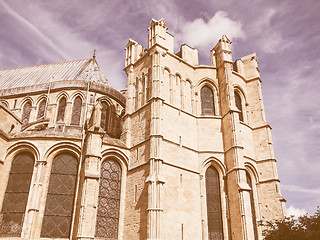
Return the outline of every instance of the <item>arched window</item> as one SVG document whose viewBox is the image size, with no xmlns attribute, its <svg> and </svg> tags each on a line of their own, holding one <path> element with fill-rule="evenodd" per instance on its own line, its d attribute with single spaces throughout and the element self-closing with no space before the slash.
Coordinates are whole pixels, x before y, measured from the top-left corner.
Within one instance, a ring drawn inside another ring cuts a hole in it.
<svg viewBox="0 0 320 240">
<path fill-rule="evenodd" d="M 54 238 L 67 238 L 70 236 L 70 232 L 71 224 L 76 183 L 78 160 L 72 155 L 67 153 L 63 153 L 56 156 L 53 160 L 46 203 L 41 233 L 41 237 Z"/>
<path fill-rule="evenodd" d="M 29 101 L 27 101 L 24 105 L 23 107 L 22 118 L 21 117 L 22 123 L 23 125 L 28 124 L 29 120 L 32 107 L 31 102 Z"/>
<path fill-rule="evenodd" d="M 222 240 L 223 238 L 223 228 L 222 219 L 221 198 L 219 176 L 219 175 L 217 171 L 214 167 L 209 167 L 206 172 L 206 191 L 207 207 L 208 229 L 208 239 L 211 240 Z"/>
<path fill-rule="evenodd" d="M 80 123 L 81 112 L 82 104 L 82 100 L 80 96 L 77 96 L 74 101 L 73 106 L 71 122 L 72 125 L 79 125 Z"/>
<path fill-rule="evenodd" d="M 242 102 L 240 94 L 236 91 L 234 92 L 235 98 L 235 104 L 239 111 L 240 111 L 239 116 L 239 120 L 242 121 L 243 121 L 243 113 Z"/>
<path fill-rule="evenodd" d="M 20 237 L 26 209 L 28 197 L 32 176 L 34 165 L 34 158 L 32 154 L 25 152 L 19 154 L 13 159 L 10 172 L 7 186 L 6 191 L 4 197 L 3 204 L 0 217 L 0 237 Z"/>
<path fill-rule="evenodd" d="M 40 119 L 44 117 L 45 113 L 46 103 L 46 99 L 43 99 L 40 103 L 38 109 L 37 119 Z"/>
<path fill-rule="evenodd" d="M 205 86 L 201 88 L 201 93 L 200 91 L 201 99 L 201 114 L 205 116 L 206 115 L 215 115 L 214 101 L 214 97 L 212 89 L 207 86 Z"/>
<path fill-rule="evenodd" d="M 252 180 L 251 177 L 247 171 L 246 174 L 247 183 L 250 187 L 251 188 L 250 195 L 250 199 L 251 209 L 252 219 L 254 230 L 255 240 L 257 240 L 258 239 L 257 228 L 256 216 L 255 207 L 254 199 L 253 190 Z"/>
<path fill-rule="evenodd" d="M 62 97 L 59 102 L 58 111 L 57 118 L 57 122 L 62 122 L 63 124 L 65 116 L 66 104 L 66 98 L 64 97 Z"/>
<path fill-rule="evenodd" d="M 105 130 L 106 132 L 108 128 L 108 124 L 110 112 L 109 105 L 104 101 L 102 102 L 101 103 L 102 107 L 101 112 L 101 128 Z"/>
<path fill-rule="evenodd" d="M 112 159 L 108 159 L 102 163 L 101 168 L 98 201 L 98 206 L 96 228 L 96 237 L 101 237 L 112 240 L 118 240 L 119 211 L 120 207 L 121 179 L 121 169 L 120 165 L 116 161 Z"/>
</svg>

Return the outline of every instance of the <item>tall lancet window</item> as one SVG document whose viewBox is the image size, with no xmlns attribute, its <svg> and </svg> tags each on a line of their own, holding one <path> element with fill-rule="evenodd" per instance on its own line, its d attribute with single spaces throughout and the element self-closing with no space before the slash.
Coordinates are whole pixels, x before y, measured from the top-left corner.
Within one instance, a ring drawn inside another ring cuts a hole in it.
<svg viewBox="0 0 320 240">
<path fill-rule="evenodd" d="M 222 219 L 221 198 L 220 187 L 219 176 L 218 171 L 213 167 L 209 167 L 206 172 L 206 191 L 207 207 L 208 229 L 208 239 L 211 240 L 222 240 L 223 238 L 223 228 Z"/>
<path fill-rule="evenodd" d="M 73 211 L 75 190 L 76 183 L 78 160 L 72 155 L 67 153 L 63 153 L 56 156 L 53 160 L 51 171 L 46 203 L 41 233 L 41 237 L 48 238 L 69 238 L 70 234 L 72 215 Z"/>
<path fill-rule="evenodd" d="M 0 237 L 20 237 L 26 209 L 29 192 L 32 176 L 34 165 L 34 157 L 30 153 L 24 152 L 19 154 L 13 159 L 10 172 L 7 186 L 6 191 L 4 197 L 2 209 L 0 215 Z"/>
<path fill-rule="evenodd" d="M 240 111 L 239 116 L 239 120 L 242 121 L 243 121 L 243 113 L 242 102 L 240 94 L 236 91 L 234 92 L 235 98 L 235 104 L 239 111 Z"/>
<path fill-rule="evenodd" d="M 37 119 L 39 119 L 43 118 L 45 114 L 46 104 L 46 99 L 43 99 L 40 103 L 38 109 Z"/>
<path fill-rule="evenodd" d="M 257 228 L 256 215 L 254 199 L 253 188 L 251 176 L 246 171 L 246 176 L 247 182 L 251 189 L 250 194 L 250 199 L 251 209 L 252 219 L 254 230 L 255 240 L 257 240 L 258 239 Z"/>
<path fill-rule="evenodd" d="M 77 96 L 74 101 L 73 106 L 71 122 L 72 125 L 78 125 L 80 124 L 81 112 L 82 104 L 82 100 L 80 96 Z"/>
<path fill-rule="evenodd" d="M 97 218 L 96 227 L 96 237 L 105 238 L 109 240 L 118 240 L 119 212 L 120 206 L 121 184 L 121 168 L 117 161 L 111 159 L 107 159 L 102 163 L 101 168 L 99 189 L 98 204 Z"/>
<path fill-rule="evenodd" d="M 62 97 L 59 102 L 58 108 L 57 121 L 58 122 L 62 122 L 63 124 L 65 116 L 66 104 L 66 98 L 64 97 Z"/>
<path fill-rule="evenodd" d="M 214 95 L 212 89 L 207 86 L 205 86 L 201 88 L 201 93 L 200 91 L 201 99 L 201 114 L 205 116 L 206 115 L 215 115 L 214 100 Z"/>
<path fill-rule="evenodd" d="M 24 105 L 23 107 L 22 118 L 21 117 L 22 123 L 23 125 L 28 124 L 30 117 L 32 106 L 30 101 L 27 101 Z"/>
<path fill-rule="evenodd" d="M 109 105 L 104 101 L 101 102 L 102 107 L 101 112 L 101 128 L 107 131 L 108 127 L 108 124 L 110 112 Z"/>
</svg>

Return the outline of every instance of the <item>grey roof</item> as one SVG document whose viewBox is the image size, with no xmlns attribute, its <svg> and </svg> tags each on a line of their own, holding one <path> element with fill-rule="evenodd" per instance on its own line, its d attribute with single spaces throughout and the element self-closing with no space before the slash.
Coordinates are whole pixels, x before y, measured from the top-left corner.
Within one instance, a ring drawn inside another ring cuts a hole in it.
<svg viewBox="0 0 320 240">
<path fill-rule="evenodd" d="M 109 86 L 109 82 L 102 71 L 95 58 L 79 60 L 59 63 L 50 64 L 27 67 L 20 68 L 8 69 L 0 70 L 0 90 L 16 88 L 29 86 L 41 84 L 49 83 L 53 81 L 72 80 L 79 80 L 92 81 L 104 84 Z"/>
</svg>

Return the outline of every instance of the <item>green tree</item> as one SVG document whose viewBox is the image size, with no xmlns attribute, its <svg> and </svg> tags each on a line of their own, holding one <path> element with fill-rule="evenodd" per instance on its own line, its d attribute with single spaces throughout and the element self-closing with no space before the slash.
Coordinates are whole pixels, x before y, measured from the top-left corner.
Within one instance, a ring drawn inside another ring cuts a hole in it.
<svg viewBox="0 0 320 240">
<path fill-rule="evenodd" d="M 320 208 L 318 207 L 316 212 L 312 217 L 307 214 L 296 219 L 292 216 L 286 218 L 282 220 L 278 220 L 273 222 L 268 222 L 264 225 L 266 226 L 266 230 L 264 230 L 263 235 L 265 236 L 265 240 L 320 240 Z"/>
</svg>

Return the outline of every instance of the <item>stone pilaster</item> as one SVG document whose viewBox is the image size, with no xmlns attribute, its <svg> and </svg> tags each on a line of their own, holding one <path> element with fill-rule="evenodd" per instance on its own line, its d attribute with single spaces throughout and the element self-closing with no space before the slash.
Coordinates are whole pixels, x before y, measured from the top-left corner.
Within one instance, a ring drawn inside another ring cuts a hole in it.
<svg viewBox="0 0 320 240">
<path fill-rule="evenodd" d="M 163 211 L 161 204 L 162 188 L 164 181 L 161 175 L 161 168 L 163 163 L 160 156 L 161 143 L 162 139 L 160 133 L 160 113 L 161 101 L 163 101 L 159 98 L 160 92 L 160 80 L 161 74 L 160 59 L 160 55 L 159 51 L 155 48 L 151 54 L 152 60 L 152 76 L 150 80 L 152 81 L 151 101 L 151 105 L 150 144 L 150 155 L 149 164 L 150 170 L 149 175 L 146 181 L 148 185 L 148 207 L 147 212 L 148 212 L 147 235 L 148 240 L 161 240 L 161 215 Z"/>
<path fill-rule="evenodd" d="M 34 171 L 36 172 L 34 181 L 32 187 L 30 196 L 31 196 L 30 204 L 29 205 L 26 212 L 26 218 L 25 225 L 24 229 L 22 233 L 22 237 L 25 239 L 35 239 L 39 230 L 39 233 L 41 230 L 38 226 L 42 225 L 39 221 L 40 199 L 41 199 L 44 174 L 44 170 L 47 163 L 46 161 L 36 161 Z"/>
</svg>

